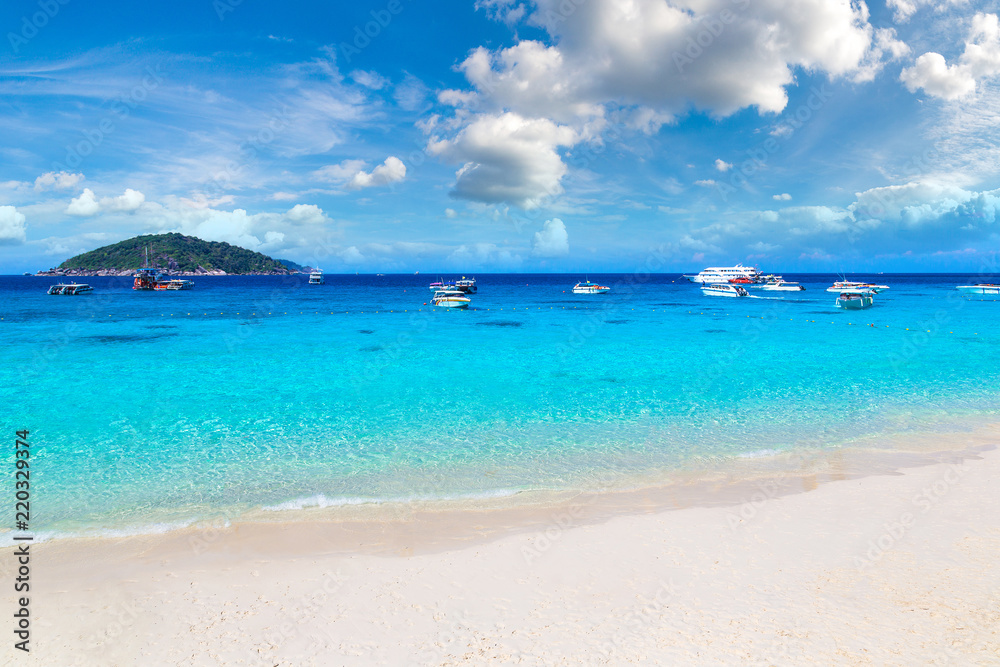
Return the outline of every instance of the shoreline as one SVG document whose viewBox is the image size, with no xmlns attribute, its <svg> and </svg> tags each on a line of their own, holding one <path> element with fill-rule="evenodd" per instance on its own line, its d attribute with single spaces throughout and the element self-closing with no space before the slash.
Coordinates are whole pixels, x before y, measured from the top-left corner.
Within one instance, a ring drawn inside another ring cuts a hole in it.
<svg viewBox="0 0 1000 667">
<path fill-rule="evenodd" d="M 63 540 L 33 545 L 33 652 L 27 664 L 268 664 L 429 664 L 596 663 L 713 664 L 751 659 L 766 664 L 963 664 L 995 658 L 1000 644 L 1000 498 L 1000 453 L 983 432 L 963 449 L 914 456 L 911 466 L 854 476 L 849 465 L 840 479 L 789 477 L 790 493 L 754 498 L 748 485 L 722 504 L 688 502 L 682 495 L 634 490 L 610 503 L 577 498 L 562 507 L 525 512 L 531 523 L 507 510 L 415 513 L 392 521 L 235 524 L 226 529 L 118 539 Z"/>
<path fill-rule="evenodd" d="M 987 420 L 966 432 L 875 434 L 846 445 L 820 449 L 769 450 L 708 460 L 697 457 L 675 468 L 609 475 L 600 487 L 552 489 L 502 489 L 459 492 L 443 497 L 427 497 L 379 499 L 317 496 L 291 498 L 273 505 L 244 508 L 207 508 L 201 516 L 140 524 L 62 531 L 38 530 L 35 544 L 74 542 L 170 539 L 170 535 L 215 534 L 240 527 L 244 532 L 265 532 L 274 526 L 319 525 L 341 525 L 345 534 L 351 534 L 350 526 L 401 524 L 419 518 L 475 516 L 487 517 L 512 532 L 523 532 L 538 524 L 537 515 L 573 511 L 580 520 L 593 523 L 636 512 L 640 506 L 643 512 L 733 506 L 763 492 L 768 499 L 812 490 L 829 482 L 888 474 L 901 474 L 902 470 L 971 458 L 1000 444 L 1000 424 Z M 12 529 L 0 530 L 0 551 L 13 548 Z M 450 541 L 460 545 L 465 537 L 457 534 Z"/>
</svg>

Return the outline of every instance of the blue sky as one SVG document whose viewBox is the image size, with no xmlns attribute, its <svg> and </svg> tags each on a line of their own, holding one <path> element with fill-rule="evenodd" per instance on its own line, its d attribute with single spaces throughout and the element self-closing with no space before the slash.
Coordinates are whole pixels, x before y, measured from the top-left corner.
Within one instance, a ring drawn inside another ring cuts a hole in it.
<svg viewBox="0 0 1000 667">
<path fill-rule="evenodd" d="M 139 234 L 178 231 L 341 272 L 697 270 L 707 265 L 753 263 L 768 271 L 1000 271 L 1000 153 L 996 150 L 1000 127 L 1000 30 L 995 3 L 894 0 L 869 5 L 831 0 L 478 0 L 424 4 L 411 0 L 338 3 L 244 0 L 181 1 L 166 5 L 102 1 L 38 0 L 6 2 L 0 13 L 0 273 L 44 269 L 80 252 Z"/>
</svg>

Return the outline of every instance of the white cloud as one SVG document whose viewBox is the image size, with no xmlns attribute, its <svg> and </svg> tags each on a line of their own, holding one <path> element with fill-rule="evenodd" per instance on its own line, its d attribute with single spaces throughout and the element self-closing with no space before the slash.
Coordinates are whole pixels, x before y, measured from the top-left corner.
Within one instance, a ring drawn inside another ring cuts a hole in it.
<svg viewBox="0 0 1000 667">
<path fill-rule="evenodd" d="M 366 261 L 365 257 L 356 246 L 350 246 L 339 253 L 340 259 L 346 263 L 351 264 L 360 264 Z"/>
<path fill-rule="evenodd" d="M 82 194 L 78 197 L 72 199 L 65 212 L 70 215 L 85 217 L 96 215 L 98 213 L 100 206 L 94 194 L 89 188 L 85 188 Z"/>
<path fill-rule="evenodd" d="M 78 197 L 73 198 L 65 210 L 66 214 L 82 217 L 89 217 L 95 215 L 102 210 L 115 213 L 134 213 L 141 208 L 145 201 L 145 195 L 141 192 L 127 187 L 122 195 L 115 197 L 105 197 L 98 200 L 92 190 L 86 188 Z"/>
<path fill-rule="evenodd" d="M 458 216 L 455 210 L 450 208 L 446 208 L 445 210 L 445 214 L 446 218 L 452 219 Z"/>
<path fill-rule="evenodd" d="M 19 245 L 24 243 L 26 239 L 25 224 L 26 217 L 13 206 L 0 206 L 0 245 Z"/>
<path fill-rule="evenodd" d="M 390 156 L 380 165 L 374 168 L 371 173 L 363 171 L 357 171 L 345 185 L 345 189 L 354 190 L 376 186 L 382 186 L 402 181 L 406 174 L 406 168 L 403 162 L 395 156 Z"/>
<path fill-rule="evenodd" d="M 352 159 L 342 161 L 338 164 L 325 166 L 313 172 L 312 175 L 317 178 L 322 180 L 334 182 L 346 181 L 348 179 L 360 170 L 364 168 L 365 164 L 364 160 Z"/>
<path fill-rule="evenodd" d="M 555 257 L 566 256 L 569 252 L 568 235 L 564 222 L 558 218 L 554 218 L 545 222 L 541 231 L 535 233 L 532 245 L 532 254 L 539 257 Z"/>
<path fill-rule="evenodd" d="M 711 187 L 716 185 L 716 181 L 712 179 L 705 179 L 701 180 L 697 180 L 693 183 L 701 187 Z"/>
<path fill-rule="evenodd" d="M 405 110 L 410 111 L 419 111 L 424 109 L 427 105 L 427 101 L 430 91 L 424 83 L 412 75 L 407 74 L 403 81 L 395 88 L 393 95 L 398 105 Z"/>
<path fill-rule="evenodd" d="M 716 169 L 721 172 L 726 172 L 730 170 L 734 164 L 726 162 L 721 159 L 716 159 L 715 164 Z"/>
<path fill-rule="evenodd" d="M 385 78 L 373 71 L 356 70 L 351 72 L 350 76 L 356 83 L 372 90 L 380 90 L 389 84 L 389 80 Z"/>
<path fill-rule="evenodd" d="M 131 213 L 139 209 L 145 201 L 145 196 L 142 192 L 127 188 L 123 194 L 117 197 L 111 198 L 103 198 L 100 203 L 101 207 L 108 210 L 114 211 Z"/>
<path fill-rule="evenodd" d="M 265 240 L 261 247 L 275 247 L 279 246 L 284 242 L 285 234 L 275 231 L 267 231 L 265 234 Z"/>
<path fill-rule="evenodd" d="M 34 189 L 39 192 L 50 188 L 59 189 L 75 189 L 81 181 L 85 178 L 83 174 L 62 171 L 58 172 L 47 172 L 37 177 L 34 183 Z"/>
<path fill-rule="evenodd" d="M 1000 23 L 996 14 L 977 13 L 973 18 L 964 49 L 956 64 L 948 65 L 941 53 L 927 52 L 917 58 L 913 66 L 902 70 L 900 79 L 912 93 L 920 89 L 933 96 L 948 100 L 960 99 L 975 92 L 977 81 L 996 77 L 1000 72 Z"/>
<path fill-rule="evenodd" d="M 914 66 L 905 69 L 901 72 L 900 79 L 912 93 L 922 88 L 930 95 L 950 100 L 961 98 L 975 91 L 975 80 L 968 70 L 958 65 L 948 66 L 943 56 L 933 52 L 928 52 L 917 58 Z"/>
<path fill-rule="evenodd" d="M 967 4 L 967 0 L 887 0 L 886 6 L 894 11 L 894 20 L 901 23 L 908 21 L 918 10 L 920 7 L 927 6 L 933 7 L 940 12 L 950 5 L 955 6 Z"/>
<path fill-rule="evenodd" d="M 527 10 L 526 5 L 518 0 L 478 0 L 475 4 L 476 10 L 485 9 L 490 18 L 502 21 L 508 25 L 513 25 L 523 18 Z"/>
<path fill-rule="evenodd" d="M 780 194 L 776 194 L 771 197 L 777 201 L 788 201 L 792 199 L 791 195 L 787 193 Z"/>
<path fill-rule="evenodd" d="M 294 200 L 298 198 L 298 194 L 281 191 L 278 191 L 271 194 L 270 199 L 277 201 L 290 201 Z"/>
<path fill-rule="evenodd" d="M 498 115 L 484 114 L 477 116 L 452 139 L 431 138 L 427 148 L 430 153 L 463 165 L 456 174 L 456 182 L 452 195 L 459 198 L 488 203 L 510 203 L 523 208 L 535 208 L 546 198 L 560 194 L 562 190 L 560 182 L 567 169 L 558 152 L 559 146 L 572 146 L 579 140 L 576 131 L 546 119 L 528 119 L 514 113 L 504 113 Z"/>
<path fill-rule="evenodd" d="M 835 0 L 799 0 L 791 12 L 785 0 L 756 0 L 752 3 L 714 0 L 673 4 L 658 0 L 592 0 L 573 4 L 568 13 L 565 0 L 536 0 L 536 9 L 527 22 L 548 31 L 552 45 L 528 39 L 496 52 L 478 48 L 460 66 L 470 83 L 483 93 L 481 102 L 532 117 L 546 117 L 568 124 L 572 118 L 601 117 L 606 105 L 647 107 L 666 118 L 686 111 L 690 104 L 722 117 L 753 105 L 763 112 L 780 112 L 788 102 L 784 88 L 794 82 L 793 68 L 822 72 L 835 77 L 871 76 L 880 67 L 883 57 L 899 51 L 888 29 L 878 37 L 864 4 Z"/>
<path fill-rule="evenodd" d="M 310 204 L 298 204 L 291 209 L 285 214 L 285 218 L 290 221 L 297 224 L 322 224 L 330 221 L 320 207 Z"/>
</svg>

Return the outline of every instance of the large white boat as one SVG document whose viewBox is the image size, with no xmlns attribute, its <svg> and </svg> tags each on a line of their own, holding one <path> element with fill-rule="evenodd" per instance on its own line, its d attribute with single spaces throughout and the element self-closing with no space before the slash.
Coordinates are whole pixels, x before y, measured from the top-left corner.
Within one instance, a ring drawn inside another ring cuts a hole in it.
<svg viewBox="0 0 1000 667">
<path fill-rule="evenodd" d="M 983 284 L 957 286 L 956 289 L 967 293 L 1000 295 L 1000 284 L 991 284 L 981 283 Z"/>
<path fill-rule="evenodd" d="M 472 300 L 463 292 L 456 290 L 441 290 L 434 293 L 431 301 L 432 305 L 450 308 L 468 308 Z"/>
<path fill-rule="evenodd" d="M 602 294 L 610 292 L 611 287 L 599 285 L 589 281 L 580 282 L 575 285 L 572 290 L 574 294 Z"/>
<path fill-rule="evenodd" d="M 325 279 L 324 275 L 320 269 L 316 268 L 309 274 L 308 284 L 313 285 L 321 285 L 325 283 Z"/>
<path fill-rule="evenodd" d="M 762 274 L 754 267 L 746 267 L 738 263 L 736 266 L 728 267 L 710 267 L 703 270 L 695 275 L 683 275 L 691 282 L 706 284 L 718 284 L 729 283 L 737 279 L 743 279 L 741 282 L 757 283 L 762 279 Z"/>
<path fill-rule="evenodd" d="M 79 295 L 93 292 L 93 288 L 86 284 L 81 284 L 74 283 L 70 284 L 60 284 L 52 285 L 46 293 L 50 295 Z"/>
<path fill-rule="evenodd" d="M 836 302 L 837 306 L 844 309 L 865 309 L 873 306 L 873 297 L 874 293 L 871 291 L 846 291 L 841 293 Z"/>
<path fill-rule="evenodd" d="M 760 289 L 766 291 L 800 291 L 805 290 L 805 287 L 796 282 L 787 282 L 779 279 L 778 281 L 756 286 Z"/>
<path fill-rule="evenodd" d="M 890 286 L 868 283 L 845 281 L 838 281 L 825 291 L 833 293 L 842 292 L 846 290 L 851 291 L 868 291 L 874 293 L 889 289 Z"/>
<path fill-rule="evenodd" d="M 701 289 L 703 294 L 712 296 L 735 297 L 745 297 L 749 296 L 749 292 L 744 288 L 740 286 L 726 283 L 728 284 L 714 284 L 702 285 Z"/>
</svg>

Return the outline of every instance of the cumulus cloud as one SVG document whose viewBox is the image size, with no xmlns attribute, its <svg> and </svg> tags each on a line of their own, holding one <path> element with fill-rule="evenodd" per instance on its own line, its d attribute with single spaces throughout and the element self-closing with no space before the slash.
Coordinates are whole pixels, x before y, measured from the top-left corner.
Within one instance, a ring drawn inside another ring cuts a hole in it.
<svg viewBox="0 0 1000 667">
<path fill-rule="evenodd" d="M 98 213 L 100 206 L 93 192 L 89 188 L 85 188 L 81 194 L 77 197 L 72 199 L 65 212 L 70 215 L 85 217 L 96 215 Z"/>
<path fill-rule="evenodd" d="M 80 182 L 84 180 L 84 175 L 80 173 L 72 173 L 64 171 L 58 172 L 47 172 L 37 177 L 34 183 L 34 189 L 40 192 L 49 189 L 75 189 Z"/>
<path fill-rule="evenodd" d="M 701 187 L 712 187 L 716 185 L 716 181 L 712 179 L 704 179 L 700 180 L 695 180 L 694 184 Z"/>
<path fill-rule="evenodd" d="M 356 171 L 344 187 L 350 190 L 358 190 L 369 187 L 386 185 L 402 181 L 406 175 L 406 168 L 403 162 L 395 156 L 390 156 L 380 165 L 374 168 L 372 172 Z"/>
<path fill-rule="evenodd" d="M 488 203 L 510 203 L 525 208 L 536 206 L 545 197 L 559 194 L 566 169 L 558 152 L 582 142 L 602 143 L 601 131 L 612 121 L 650 135 L 693 107 L 722 118 L 750 106 L 762 113 L 783 111 L 787 103 L 786 87 L 794 84 L 796 68 L 858 80 L 872 79 L 885 63 L 908 52 L 890 28 L 873 28 L 865 3 L 842 0 L 798 0 L 793 12 L 784 0 L 703 0 L 681 3 L 658 0 L 586 0 L 535 0 L 531 4 L 506 0 L 479 0 L 477 6 L 498 20 L 522 22 L 545 31 L 548 39 L 525 39 L 503 49 L 476 48 L 458 65 L 472 89 L 440 91 L 437 101 L 456 107 L 453 118 L 431 122 L 424 131 L 453 136 L 430 139 L 429 150 L 447 160 L 461 165 L 452 196 Z M 518 13 L 522 6 L 531 8 L 522 19 Z"/>
<path fill-rule="evenodd" d="M 771 197 L 777 201 L 788 201 L 792 199 L 791 195 L 787 193 L 783 193 L 779 194 L 776 194 Z"/>
<path fill-rule="evenodd" d="M 93 191 L 86 187 L 78 197 L 73 198 L 65 210 L 66 214 L 82 217 L 88 217 L 96 215 L 100 211 L 119 213 L 135 213 L 145 203 L 145 195 L 141 192 L 130 188 L 126 189 L 122 195 L 115 197 L 105 197 L 98 200 Z"/>
<path fill-rule="evenodd" d="M 721 172 L 726 172 L 730 170 L 734 164 L 726 162 L 721 159 L 716 159 L 715 164 L 716 169 Z"/>
<path fill-rule="evenodd" d="M 335 165 L 327 165 L 313 172 L 312 175 L 321 180 L 333 182 L 340 182 L 345 181 L 364 168 L 365 164 L 364 160 L 354 159 L 349 159 L 341 162 Z"/>
<path fill-rule="evenodd" d="M 509 203 L 525 209 L 537 207 L 544 199 L 562 192 L 560 181 L 567 169 L 558 152 L 560 146 L 571 146 L 579 141 L 578 134 L 571 128 L 559 125 L 548 119 L 531 119 L 509 112 L 496 115 L 484 114 L 478 116 L 450 139 L 431 138 L 427 151 L 451 162 L 461 163 L 451 196 L 486 203 Z"/>
<path fill-rule="evenodd" d="M 536 9 L 527 21 L 547 31 L 554 44 L 528 40 L 498 51 L 476 48 L 460 66 L 471 84 L 484 94 L 482 102 L 530 116 L 569 122 L 571 117 L 602 116 L 604 104 L 645 106 L 664 117 L 683 112 L 691 105 L 722 117 L 749 106 L 765 112 L 780 112 L 788 102 L 784 88 L 794 82 L 793 69 L 798 67 L 841 77 L 869 76 L 903 47 L 896 45 L 891 28 L 879 34 L 869 22 L 866 4 L 832 0 L 799 0 L 793 12 L 783 0 L 758 0 L 753 3 L 711 0 L 681 5 L 657 0 L 594 0 L 573 4 L 573 12 L 566 12 L 564 0 L 535 0 Z"/>
<path fill-rule="evenodd" d="M 139 209 L 145 201 L 145 196 L 142 192 L 127 188 L 123 194 L 117 197 L 111 198 L 105 198 L 101 200 L 101 206 L 106 209 L 113 211 L 124 212 L 133 212 Z"/>
<path fill-rule="evenodd" d="M 564 222 L 558 218 L 554 218 L 545 222 L 542 229 L 534 234 L 532 246 L 532 255 L 540 257 L 555 257 L 566 256 L 569 252 L 568 235 Z"/>
<path fill-rule="evenodd" d="M 0 206 L 0 245 L 19 245 L 24 243 L 26 239 L 25 228 L 25 224 L 26 217 L 13 206 Z"/>
<path fill-rule="evenodd" d="M 296 224 L 322 224 L 330 221 L 321 208 L 316 205 L 308 204 L 298 204 L 288 211 L 285 215 L 286 219 Z"/>
<path fill-rule="evenodd" d="M 954 100 L 965 97 L 975 92 L 977 81 L 994 77 L 1000 74 L 1000 23 L 996 14 L 977 13 L 973 18 L 964 49 L 956 64 L 948 65 L 941 53 L 927 52 L 917 58 L 913 66 L 902 70 L 899 78 L 912 93 L 920 89 L 933 96 L 948 100 Z"/>
</svg>

